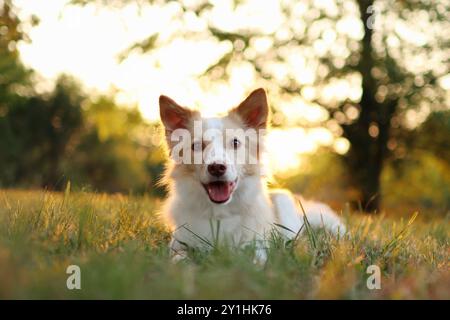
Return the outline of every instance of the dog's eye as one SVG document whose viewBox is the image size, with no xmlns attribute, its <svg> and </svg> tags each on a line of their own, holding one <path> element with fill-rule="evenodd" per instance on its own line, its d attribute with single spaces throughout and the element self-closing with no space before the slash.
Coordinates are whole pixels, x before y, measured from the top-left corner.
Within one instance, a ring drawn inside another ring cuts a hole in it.
<svg viewBox="0 0 450 320">
<path fill-rule="evenodd" d="M 191 146 L 191 149 L 194 151 L 201 151 L 203 148 L 203 143 L 199 141 L 196 141 L 198 142 L 194 142 Z"/>
<path fill-rule="evenodd" d="M 234 138 L 232 141 L 232 145 L 234 149 L 240 148 L 239 147 L 241 143 L 237 138 Z"/>
</svg>

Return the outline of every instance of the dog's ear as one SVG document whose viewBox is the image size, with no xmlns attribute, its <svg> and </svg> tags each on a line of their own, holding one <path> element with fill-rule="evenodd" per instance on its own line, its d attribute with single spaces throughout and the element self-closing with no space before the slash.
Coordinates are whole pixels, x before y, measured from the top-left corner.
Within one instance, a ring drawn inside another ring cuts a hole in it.
<svg viewBox="0 0 450 320">
<path fill-rule="evenodd" d="M 161 119 L 166 129 L 166 132 L 171 132 L 177 129 L 181 128 L 185 128 L 193 112 L 190 110 L 180 106 L 173 100 L 166 96 L 162 95 L 159 97 L 160 115 Z"/>
<path fill-rule="evenodd" d="M 237 113 L 244 122 L 248 127 L 257 128 L 264 128 L 267 126 L 269 111 L 266 94 L 264 89 L 260 88 L 255 90 L 237 107 L 230 112 L 233 113 Z"/>
</svg>

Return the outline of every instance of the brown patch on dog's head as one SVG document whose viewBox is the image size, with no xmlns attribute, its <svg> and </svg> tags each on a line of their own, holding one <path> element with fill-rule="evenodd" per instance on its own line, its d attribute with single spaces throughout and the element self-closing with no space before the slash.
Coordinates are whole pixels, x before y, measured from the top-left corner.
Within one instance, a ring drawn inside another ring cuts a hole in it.
<svg viewBox="0 0 450 320">
<path fill-rule="evenodd" d="M 229 112 L 228 117 L 234 121 L 239 123 L 244 127 L 251 129 L 255 129 L 258 133 L 258 140 L 252 142 L 257 144 L 257 152 L 256 156 L 259 161 L 261 159 L 261 155 L 264 149 L 264 141 L 260 141 L 265 138 L 264 134 L 260 135 L 261 131 L 268 128 L 270 120 L 270 110 L 268 105 L 266 93 L 263 88 L 259 88 L 250 93 L 250 95 L 235 108 Z M 245 164 L 244 169 L 248 175 L 253 175 L 259 173 L 260 169 L 260 165 L 250 164 Z M 247 152 L 251 153 L 252 151 L 248 149 Z"/>
<path fill-rule="evenodd" d="M 261 129 L 266 128 L 268 123 L 269 117 L 269 109 L 266 94 L 264 89 L 260 88 L 253 91 L 239 106 L 229 112 L 231 116 L 238 116 L 244 123 L 247 127 L 257 129 Z"/>
<path fill-rule="evenodd" d="M 170 149 L 172 147 L 170 137 L 173 132 L 178 129 L 183 129 L 192 130 L 193 125 L 193 121 L 200 118 L 200 115 L 198 111 L 191 110 L 178 104 L 173 100 L 167 96 L 161 95 L 159 98 L 160 114 L 161 120 L 164 126 L 166 139 Z"/>
<path fill-rule="evenodd" d="M 166 136 L 171 134 L 174 130 L 179 129 L 189 129 L 190 124 L 195 115 L 199 115 L 197 111 L 194 111 L 187 108 L 179 105 L 173 100 L 167 96 L 161 95 L 159 99 L 160 111 L 160 116 L 163 124 L 164 124 L 166 132 Z"/>
</svg>

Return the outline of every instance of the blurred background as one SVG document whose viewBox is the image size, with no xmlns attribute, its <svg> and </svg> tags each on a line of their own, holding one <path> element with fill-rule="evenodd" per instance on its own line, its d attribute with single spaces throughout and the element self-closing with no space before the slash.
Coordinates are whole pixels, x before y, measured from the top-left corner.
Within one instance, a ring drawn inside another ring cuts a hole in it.
<svg viewBox="0 0 450 320">
<path fill-rule="evenodd" d="M 446 0 L 413 1 L 327 0 L 244 1 L 56 0 L 46 3 L 30 0 L 0 0 L 0 188 L 12 188 L 62 190 L 70 180 L 73 189 L 111 193 L 140 194 L 162 197 L 165 191 L 156 185 L 164 166 L 166 155 L 162 146 L 157 103 L 160 94 L 169 95 L 182 105 L 198 109 L 205 115 L 221 114 L 237 104 L 252 90 L 261 86 L 267 89 L 273 113 L 268 145 L 274 184 L 329 203 L 338 210 L 350 207 L 371 213 L 404 214 L 419 211 L 426 215 L 448 215 L 450 208 L 450 10 L 450 2 Z"/>
</svg>

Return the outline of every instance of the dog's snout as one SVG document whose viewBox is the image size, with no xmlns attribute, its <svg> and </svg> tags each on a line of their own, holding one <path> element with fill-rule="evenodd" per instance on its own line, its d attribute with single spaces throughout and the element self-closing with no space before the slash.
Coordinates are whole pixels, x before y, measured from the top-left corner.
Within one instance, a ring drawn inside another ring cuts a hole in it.
<svg viewBox="0 0 450 320">
<path fill-rule="evenodd" d="M 227 168 L 225 164 L 215 163 L 208 165 L 207 170 L 208 168 L 208 171 L 212 176 L 219 177 L 225 174 Z"/>
</svg>

